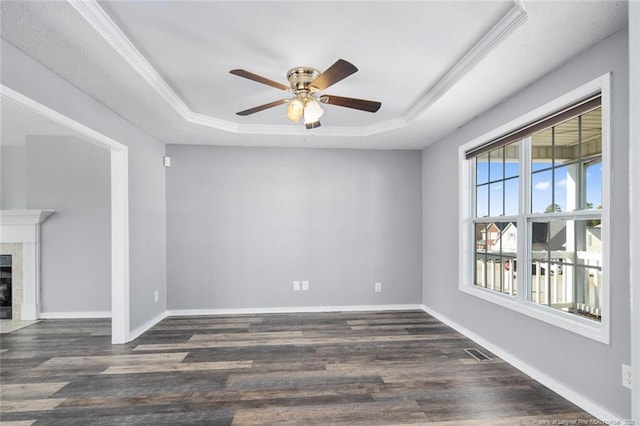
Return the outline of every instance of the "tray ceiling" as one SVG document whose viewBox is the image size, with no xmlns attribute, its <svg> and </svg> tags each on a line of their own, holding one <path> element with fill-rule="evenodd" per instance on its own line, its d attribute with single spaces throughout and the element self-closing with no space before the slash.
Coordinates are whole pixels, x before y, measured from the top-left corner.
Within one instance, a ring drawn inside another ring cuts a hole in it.
<svg viewBox="0 0 640 426">
<path fill-rule="evenodd" d="M 501 1 L 479 2 L 385 1 L 373 2 L 155 1 L 23 2 L 2 1 L 2 37 L 142 129 L 166 143 L 191 143 L 224 145 L 404 148 L 421 148 L 441 138 L 476 115 L 498 103 L 561 64 L 570 57 L 625 26 L 626 6 L 625 2 L 524 2 Z M 326 105 L 321 128 L 310 130 L 285 119 L 285 105 L 245 117 L 236 116 L 235 112 L 286 97 L 288 93 L 228 74 L 231 69 L 242 68 L 285 84 L 287 69 L 297 66 L 310 66 L 324 70 L 340 57 L 359 67 L 359 71 L 325 91 L 330 94 L 382 101 L 382 108 L 375 114 Z"/>
</svg>

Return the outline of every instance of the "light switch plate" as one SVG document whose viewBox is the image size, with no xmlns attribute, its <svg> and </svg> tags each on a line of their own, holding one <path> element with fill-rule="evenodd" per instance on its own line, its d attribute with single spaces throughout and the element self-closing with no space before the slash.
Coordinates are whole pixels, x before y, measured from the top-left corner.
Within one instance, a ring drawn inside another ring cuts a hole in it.
<svg viewBox="0 0 640 426">
<path fill-rule="evenodd" d="M 632 367 L 628 366 L 629 365 L 622 364 L 622 385 L 627 388 L 632 389 L 632 384 L 633 380 L 632 373 Z"/>
<path fill-rule="evenodd" d="M 309 281 L 305 280 L 306 281 L 302 281 L 302 291 L 308 291 L 309 289 Z"/>
<path fill-rule="evenodd" d="M 300 291 L 301 287 L 301 285 L 300 281 L 293 281 L 293 291 Z"/>
</svg>

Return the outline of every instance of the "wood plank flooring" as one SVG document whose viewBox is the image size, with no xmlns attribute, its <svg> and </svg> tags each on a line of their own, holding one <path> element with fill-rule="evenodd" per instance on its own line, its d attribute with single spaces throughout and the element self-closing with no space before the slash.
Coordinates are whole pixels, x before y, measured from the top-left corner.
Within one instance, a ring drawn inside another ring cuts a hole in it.
<svg viewBox="0 0 640 426">
<path fill-rule="evenodd" d="M 177 424 L 238 425 L 291 424 L 299 425 L 360 424 L 510 425 L 545 424 L 597 423 L 594 418 L 422 311 L 386 312 L 253 315 L 167 318 L 135 341 L 125 345 L 110 345 L 110 320 L 45 320 L 0 337 L 0 422 L 7 425 L 50 424 L 54 425 Z M 477 361 L 463 349 L 475 347 L 490 357 L 490 361 Z"/>
</svg>

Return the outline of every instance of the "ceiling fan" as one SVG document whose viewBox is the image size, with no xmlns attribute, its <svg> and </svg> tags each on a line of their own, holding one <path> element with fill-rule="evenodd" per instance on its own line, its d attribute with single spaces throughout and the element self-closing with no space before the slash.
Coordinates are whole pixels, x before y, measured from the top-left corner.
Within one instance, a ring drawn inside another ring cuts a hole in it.
<svg viewBox="0 0 640 426">
<path fill-rule="evenodd" d="M 375 113 L 381 106 L 381 102 L 330 95 L 319 95 L 319 92 L 324 90 L 359 70 L 354 65 L 343 59 L 339 59 L 325 71 L 321 73 L 317 69 L 310 67 L 296 67 L 289 70 L 287 76 L 290 86 L 282 84 L 242 69 L 234 69 L 229 73 L 293 93 L 294 97 L 282 99 L 235 113 L 241 116 L 245 116 L 287 103 L 287 118 L 295 122 L 300 122 L 301 117 L 307 129 L 320 127 L 320 118 L 324 112 L 320 104 L 321 103 L 345 107 Z"/>
</svg>

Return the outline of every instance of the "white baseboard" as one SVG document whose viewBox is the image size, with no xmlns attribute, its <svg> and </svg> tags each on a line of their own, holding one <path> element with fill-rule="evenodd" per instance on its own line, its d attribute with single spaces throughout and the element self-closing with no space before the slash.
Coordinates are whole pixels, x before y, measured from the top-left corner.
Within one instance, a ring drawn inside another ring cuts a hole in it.
<svg viewBox="0 0 640 426">
<path fill-rule="evenodd" d="M 167 311 L 167 316 L 188 316 L 211 315 L 235 315 L 252 314 L 289 313 L 310 313 L 333 312 L 351 312 L 374 311 L 414 310 L 421 310 L 424 308 L 419 304 L 398 304 L 396 305 L 356 305 L 332 306 L 285 307 L 259 308 L 242 308 L 220 309 L 180 309 Z"/>
<path fill-rule="evenodd" d="M 82 311 L 80 312 L 41 312 L 38 319 L 80 319 L 103 318 L 111 318 L 111 311 Z"/>
<path fill-rule="evenodd" d="M 128 342 L 130 342 L 134 340 L 150 329 L 168 316 L 168 312 L 164 311 L 139 326 L 135 329 L 130 331 L 129 335 Z"/>
<path fill-rule="evenodd" d="M 612 413 L 570 388 L 528 364 L 515 356 L 486 340 L 480 336 L 438 312 L 422 304 L 422 309 L 427 313 L 477 343 L 522 372 L 597 418 L 604 422 L 615 422 L 615 424 L 625 424 L 623 419 Z"/>
</svg>

